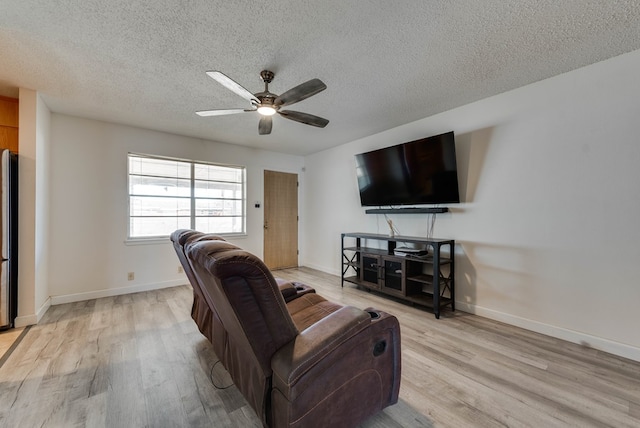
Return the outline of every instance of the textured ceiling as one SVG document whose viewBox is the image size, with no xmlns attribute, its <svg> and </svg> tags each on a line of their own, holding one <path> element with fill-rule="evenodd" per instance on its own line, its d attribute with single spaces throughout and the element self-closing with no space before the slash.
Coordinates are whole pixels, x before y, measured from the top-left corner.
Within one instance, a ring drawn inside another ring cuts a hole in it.
<svg viewBox="0 0 640 428">
<path fill-rule="evenodd" d="M 627 52 L 640 49 L 640 0 L 560 0 L 410 0 L 399 2 L 381 1 L 235 0 L 97 0 L 0 0 L 0 94 L 16 96 L 18 86 L 39 91 L 52 111 L 132 125 L 211 140 L 297 154 L 313 153 Z M 289 108 L 328 118 L 330 123 L 324 130 L 275 117 L 272 135 L 258 136 L 258 113 L 204 118 L 193 114 L 196 110 L 247 107 L 247 102 L 208 77 L 204 71 L 220 70 L 254 93 L 264 89 L 258 73 L 265 68 L 277 73 L 269 89 L 277 94 L 312 78 L 321 78 L 329 89 Z"/>
</svg>

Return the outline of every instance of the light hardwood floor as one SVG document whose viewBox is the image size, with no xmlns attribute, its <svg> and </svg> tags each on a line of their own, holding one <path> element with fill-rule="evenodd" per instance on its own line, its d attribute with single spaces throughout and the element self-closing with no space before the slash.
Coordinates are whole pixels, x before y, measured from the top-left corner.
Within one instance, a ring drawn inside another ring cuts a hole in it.
<svg viewBox="0 0 640 428">
<path fill-rule="evenodd" d="M 259 426 L 258 419 L 234 386 L 220 391 L 213 386 L 210 376 L 217 385 L 227 385 L 229 380 L 219 364 L 212 371 L 216 358 L 211 346 L 199 333 L 190 317 L 191 289 L 187 286 L 94 300 L 51 307 L 39 325 L 32 327 L 0 369 L 0 427 L 242 427 Z M 635 362 L 458 311 L 445 311 L 438 321 L 426 311 L 348 286 L 341 288 L 339 278 L 306 268 L 275 272 L 279 276 L 308 283 L 328 299 L 363 308 L 373 306 L 396 315 L 400 319 L 402 338 L 402 381 L 399 402 L 364 423 L 362 427 L 557 427 L 640 427 L 640 363 Z"/>
<path fill-rule="evenodd" d="M 25 329 L 24 327 L 20 328 L 14 328 L 0 332 L 0 361 L 2 361 L 2 357 L 8 352 L 13 345 L 19 338 Z"/>
</svg>

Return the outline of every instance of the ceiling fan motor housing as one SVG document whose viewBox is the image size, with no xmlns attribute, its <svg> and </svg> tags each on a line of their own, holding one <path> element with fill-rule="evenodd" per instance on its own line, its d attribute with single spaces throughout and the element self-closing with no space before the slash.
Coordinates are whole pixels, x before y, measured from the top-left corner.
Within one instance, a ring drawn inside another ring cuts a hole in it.
<svg viewBox="0 0 640 428">
<path fill-rule="evenodd" d="M 256 93 L 255 95 L 258 100 L 259 100 L 259 104 L 256 105 L 260 106 L 271 107 L 275 109 L 279 107 L 274 104 L 276 98 L 275 94 L 274 94 L 267 92 L 264 92 L 260 93 Z"/>
<path fill-rule="evenodd" d="M 277 95 L 272 93 L 268 90 L 268 84 L 272 81 L 274 77 L 274 73 L 268 70 L 263 70 L 260 74 L 261 78 L 265 84 L 265 89 L 263 92 L 255 93 L 254 95 L 260 103 L 253 102 L 254 107 L 263 107 L 270 108 L 276 111 L 280 108 L 274 104 L 277 97 Z"/>
</svg>

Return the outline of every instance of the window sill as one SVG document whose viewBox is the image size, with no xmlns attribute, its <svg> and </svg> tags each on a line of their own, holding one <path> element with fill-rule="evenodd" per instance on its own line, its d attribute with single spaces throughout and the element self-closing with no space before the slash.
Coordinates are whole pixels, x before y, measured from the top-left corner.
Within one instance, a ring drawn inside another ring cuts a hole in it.
<svg viewBox="0 0 640 428">
<path fill-rule="evenodd" d="M 124 244 L 128 246 L 147 245 L 170 244 L 171 242 L 170 237 L 169 236 L 165 237 L 143 238 L 130 238 L 125 240 Z M 222 237 L 228 240 L 238 239 L 242 239 L 247 238 L 247 233 L 238 233 L 236 234 L 221 234 Z"/>
<path fill-rule="evenodd" d="M 138 245 L 148 245 L 167 244 L 171 243 L 170 239 L 167 235 L 167 237 L 145 238 L 129 238 L 124 241 L 125 245 L 129 245 L 133 246 Z"/>
</svg>

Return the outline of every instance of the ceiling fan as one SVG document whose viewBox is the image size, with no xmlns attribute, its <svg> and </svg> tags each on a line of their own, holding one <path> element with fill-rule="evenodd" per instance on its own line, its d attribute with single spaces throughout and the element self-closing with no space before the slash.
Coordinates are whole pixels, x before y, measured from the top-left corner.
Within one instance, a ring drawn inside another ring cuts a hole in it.
<svg viewBox="0 0 640 428">
<path fill-rule="evenodd" d="M 246 109 L 239 108 L 235 109 L 224 109 L 197 111 L 196 114 L 203 116 L 215 116 L 257 111 L 261 116 L 258 127 L 259 135 L 270 134 L 272 129 L 272 116 L 277 113 L 282 117 L 312 126 L 323 128 L 330 122 L 326 119 L 306 113 L 289 110 L 282 110 L 280 108 L 299 102 L 320 92 L 327 88 L 323 82 L 316 78 L 303 83 L 279 95 L 269 92 L 268 87 L 274 77 L 274 73 L 268 70 L 264 70 L 259 74 L 265 85 L 264 91 L 253 94 L 236 82 L 224 74 L 218 71 L 207 71 L 209 76 L 228 89 L 250 102 L 252 108 Z"/>
</svg>

